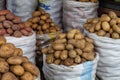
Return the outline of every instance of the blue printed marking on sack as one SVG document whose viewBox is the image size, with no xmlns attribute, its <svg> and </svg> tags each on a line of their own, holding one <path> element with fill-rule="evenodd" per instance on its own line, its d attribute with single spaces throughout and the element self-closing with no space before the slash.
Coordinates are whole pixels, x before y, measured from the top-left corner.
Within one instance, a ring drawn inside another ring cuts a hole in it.
<svg viewBox="0 0 120 80">
<path fill-rule="evenodd" d="M 49 5 L 48 5 L 41 3 L 40 2 L 40 7 L 44 8 L 46 10 L 51 10 Z"/>
<path fill-rule="evenodd" d="M 82 72 L 81 79 L 82 80 L 92 80 L 92 76 L 93 66 L 94 66 L 93 61 L 91 61 L 83 63 L 83 68 L 84 68 Z"/>
</svg>

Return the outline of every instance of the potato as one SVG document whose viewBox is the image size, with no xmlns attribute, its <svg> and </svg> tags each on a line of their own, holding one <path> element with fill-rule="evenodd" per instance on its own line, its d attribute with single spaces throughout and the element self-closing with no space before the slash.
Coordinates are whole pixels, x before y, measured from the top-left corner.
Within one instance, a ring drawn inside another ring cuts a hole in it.
<svg viewBox="0 0 120 80">
<path fill-rule="evenodd" d="M 39 23 L 41 25 L 45 24 L 45 21 L 44 20 L 40 20 Z"/>
<path fill-rule="evenodd" d="M 50 54 L 54 53 L 54 50 L 51 48 L 52 49 L 48 49 L 48 53 Z"/>
<path fill-rule="evenodd" d="M 21 29 L 25 27 L 25 25 L 21 23 L 18 24 L 18 25 Z"/>
<path fill-rule="evenodd" d="M 109 22 L 111 20 L 109 16 L 106 14 L 102 14 L 101 18 L 100 16 L 100 21 L 104 21 Z"/>
<path fill-rule="evenodd" d="M 81 60 L 82 61 L 80 56 L 78 54 L 75 58 L 75 63 L 79 64 L 80 62 L 81 64 Z"/>
<path fill-rule="evenodd" d="M 5 16 L 0 16 L 0 22 L 2 22 L 6 20 Z"/>
<path fill-rule="evenodd" d="M 33 12 L 32 16 L 34 17 L 38 17 L 42 14 L 41 13 L 40 11 L 37 11 Z"/>
<path fill-rule="evenodd" d="M 98 22 L 95 27 L 95 31 L 96 29 L 97 31 L 101 29 L 101 22 Z"/>
<path fill-rule="evenodd" d="M 13 35 L 13 30 L 9 28 L 7 29 L 7 33 L 11 35 L 12 33 Z"/>
<path fill-rule="evenodd" d="M 50 22 L 50 26 L 53 27 L 56 25 L 53 21 L 51 24 Z"/>
<path fill-rule="evenodd" d="M 66 58 L 68 59 L 65 59 L 64 64 L 66 66 L 72 66 L 74 63 L 74 59 L 70 58 Z"/>
<path fill-rule="evenodd" d="M 0 29 L 2 29 L 3 28 L 3 24 L 1 22 L 0 24 Z"/>
<path fill-rule="evenodd" d="M 93 39 L 89 38 L 90 37 L 85 37 L 85 39 L 87 42 L 94 43 Z"/>
<path fill-rule="evenodd" d="M 95 58 L 95 53 L 94 52 L 90 52 L 88 53 L 83 53 L 82 56 L 84 58 L 87 60 L 94 60 Z"/>
<path fill-rule="evenodd" d="M 75 50 L 78 56 L 79 54 L 79 56 L 82 55 L 82 53 L 83 53 L 81 49 L 75 49 Z"/>
<path fill-rule="evenodd" d="M 48 52 L 48 48 L 43 48 L 42 51 L 43 54 L 47 54 Z"/>
<path fill-rule="evenodd" d="M 23 63 L 23 58 L 20 56 L 11 56 L 13 57 L 9 57 L 7 60 L 8 63 L 12 65 L 19 65 Z"/>
<path fill-rule="evenodd" d="M 12 28 L 12 30 L 17 31 L 15 30 L 20 30 L 20 27 L 17 25 L 13 25 Z"/>
<path fill-rule="evenodd" d="M 86 42 L 86 46 L 85 44 L 86 47 L 82 50 L 85 52 L 89 52 L 94 50 L 94 45 L 92 43 Z"/>
<path fill-rule="evenodd" d="M 23 52 L 21 48 L 15 48 L 15 50 L 13 54 L 15 56 L 22 56 L 23 54 Z"/>
<path fill-rule="evenodd" d="M 86 62 L 87 60 L 85 58 L 81 58 L 81 62 Z"/>
<path fill-rule="evenodd" d="M 102 22 L 102 29 L 105 31 L 109 31 L 110 30 L 110 26 L 108 22 Z"/>
<path fill-rule="evenodd" d="M 0 46 L 6 43 L 6 41 L 5 37 L 1 36 L 0 37 Z"/>
<path fill-rule="evenodd" d="M 32 22 L 25 21 L 27 22 L 24 23 L 25 27 L 31 27 L 32 26 Z"/>
<path fill-rule="evenodd" d="M 34 23 L 34 24 L 39 22 L 40 20 L 40 18 L 39 17 L 35 17 L 33 18 L 32 19 L 32 23 Z"/>
<path fill-rule="evenodd" d="M 113 18 L 117 18 L 117 16 L 115 12 L 111 11 L 109 11 L 109 15 L 111 19 L 112 18 L 113 20 Z"/>
<path fill-rule="evenodd" d="M 111 28 L 109 31 L 110 35 L 111 34 L 113 33 L 113 29 Z"/>
<path fill-rule="evenodd" d="M 87 21 L 89 23 L 91 23 L 93 19 L 92 18 L 88 18 Z"/>
<path fill-rule="evenodd" d="M 79 34 L 75 34 L 75 39 L 77 40 L 85 38 L 84 37 L 82 33 L 77 33 Z"/>
<path fill-rule="evenodd" d="M 62 34 L 58 34 L 57 38 L 59 39 L 63 39 L 66 38 L 66 34 L 64 33 L 60 33 Z"/>
<path fill-rule="evenodd" d="M 98 36 L 103 36 L 107 33 L 103 30 L 99 30 L 97 33 Z"/>
<path fill-rule="evenodd" d="M 105 37 L 111 37 L 111 34 L 110 33 L 106 33 Z"/>
<path fill-rule="evenodd" d="M 47 24 L 48 23 L 51 23 L 52 21 L 52 19 L 46 19 Z"/>
<path fill-rule="evenodd" d="M 22 22 L 21 18 L 17 16 L 15 16 L 13 22 L 13 23 L 17 24 Z"/>
<path fill-rule="evenodd" d="M 117 24 L 117 20 L 116 19 L 112 19 L 110 22 L 111 27 L 112 26 Z"/>
<path fill-rule="evenodd" d="M 0 12 L 0 16 L 2 16 L 7 14 L 11 11 L 7 10 L 1 10 Z"/>
<path fill-rule="evenodd" d="M 75 58 L 77 55 L 76 51 L 74 50 L 70 50 L 68 54 L 70 58 Z"/>
<path fill-rule="evenodd" d="M 6 61 L 2 60 L 0 60 L 0 73 L 5 73 L 9 71 L 9 65 Z"/>
<path fill-rule="evenodd" d="M 112 38 L 115 39 L 119 39 L 120 37 L 120 35 L 118 33 L 114 32 L 113 34 L 112 32 Z"/>
<path fill-rule="evenodd" d="M 76 45 L 76 40 L 74 39 L 69 39 L 68 42 L 68 44 Z"/>
<path fill-rule="evenodd" d="M 31 73 L 36 76 L 40 75 L 39 74 L 39 70 L 34 64 L 30 62 L 25 62 L 27 63 L 23 63 L 22 66 L 24 67 L 25 71 L 27 71 Z"/>
<path fill-rule="evenodd" d="M 29 27 L 25 27 L 24 29 L 29 32 L 32 32 L 32 29 Z"/>
<path fill-rule="evenodd" d="M 18 38 L 22 37 L 22 33 L 20 31 L 16 31 L 13 33 L 14 37 L 18 37 Z"/>
<path fill-rule="evenodd" d="M 54 56 L 54 57 L 58 59 L 59 57 L 60 59 L 61 51 L 55 51 Z"/>
<path fill-rule="evenodd" d="M 29 32 L 24 29 L 20 30 L 20 31 L 24 36 L 28 36 L 29 34 Z"/>
<path fill-rule="evenodd" d="M 48 64 L 52 64 L 54 62 L 54 58 L 52 54 L 48 54 L 46 57 L 46 63 Z"/>
<path fill-rule="evenodd" d="M 65 45 L 63 44 L 53 44 L 52 46 L 54 50 L 59 50 L 57 51 L 61 50 L 65 50 Z"/>
<path fill-rule="evenodd" d="M 15 15 L 14 14 L 10 12 L 10 13 L 7 14 L 6 17 L 7 20 L 13 20 Z"/>
<path fill-rule="evenodd" d="M 0 58 L 0 61 L 5 61 L 5 59 L 4 58 Z"/>
<path fill-rule="evenodd" d="M 120 18 L 116 18 L 117 23 L 119 24 L 120 22 Z"/>
<path fill-rule="evenodd" d="M 71 44 L 67 44 L 66 47 L 67 50 L 73 50 L 74 48 L 75 47 Z"/>
<path fill-rule="evenodd" d="M 67 50 L 63 50 L 60 55 L 60 59 L 63 60 L 67 59 L 68 57 L 68 51 Z"/>
<path fill-rule="evenodd" d="M 73 45 L 77 48 L 84 49 L 85 47 L 85 42 L 87 42 L 83 39 L 81 40 L 76 41 L 76 45 Z"/>
<path fill-rule="evenodd" d="M 13 25 L 14 24 L 10 21 L 4 21 L 3 24 L 4 27 L 7 28 L 11 28 Z"/>
<path fill-rule="evenodd" d="M 113 25 L 112 29 L 114 29 L 112 30 L 120 34 L 120 27 L 116 26 L 118 25 Z"/>
<path fill-rule="evenodd" d="M 56 39 L 54 43 L 62 43 L 60 44 L 64 43 L 63 44 L 67 42 L 67 40 L 65 39 L 57 39 L 57 41 Z"/>
<path fill-rule="evenodd" d="M 0 49 L 0 57 L 7 58 L 12 56 L 15 50 L 15 46 L 13 44 L 9 43 L 6 43 L 2 45 Z"/>
<path fill-rule="evenodd" d="M 17 78 L 13 73 L 9 72 L 6 73 L 5 72 L 2 76 L 1 80 L 20 80 L 18 79 Z"/>
<path fill-rule="evenodd" d="M 25 72 L 24 75 L 23 74 L 20 78 L 20 80 L 34 80 L 34 79 L 33 75 L 29 72 Z"/>
<path fill-rule="evenodd" d="M 0 36 L 4 36 L 6 34 L 6 30 L 4 29 L 0 29 Z"/>
<path fill-rule="evenodd" d="M 60 65 L 61 61 L 60 59 L 56 59 L 54 62 L 54 64 L 59 65 Z"/>
<path fill-rule="evenodd" d="M 49 24 L 45 23 L 47 24 L 43 24 L 42 29 L 43 30 L 45 30 L 49 28 Z"/>
<path fill-rule="evenodd" d="M 46 20 L 47 18 L 47 16 L 43 15 L 41 15 L 40 18 L 42 20 Z"/>
<path fill-rule="evenodd" d="M 76 31 L 78 30 L 74 29 L 70 31 L 67 33 L 67 38 L 70 39 L 74 39 Z"/>
</svg>

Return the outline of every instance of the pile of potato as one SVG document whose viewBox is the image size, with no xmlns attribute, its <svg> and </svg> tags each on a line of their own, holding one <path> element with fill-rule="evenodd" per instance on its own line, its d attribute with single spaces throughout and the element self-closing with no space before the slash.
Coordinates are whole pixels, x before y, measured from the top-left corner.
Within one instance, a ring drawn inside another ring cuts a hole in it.
<svg viewBox="0 0 120 80">
<path fill-rule="evenodd" d="M 97 0 L 76 0 L 74 1 L 86 2 L 90 2 L 97 3 L 99 1 Z"/>
<path fill-rule="evenodd" d="M 94 33 L 98 35 L 99 36 L 107 37 L 115 39 L 119 39 L 120 37 L 120 18 L 118 18 L 116 14 L 112 11 L 111 11 L 107 14 L 102 14 L 101 17 L 97 18 L 92 18 L 91 20 L 91 18 L 86 21 L 88 22 L 84 24 L 85 29 L 92 33 Z"/>
<path fill-rule="evenodd" d="M 16 48 L 12 43 L 6 43 L 6 39 L 5 38 L 0 36 L 0 80 L 35 80 L 35 79 L 39 74 L 39 70 L 33 63 L 29 62 L 27 57 L 23 56 L 23 53 L 21 49 L 20 48 Z"/>
<path fill-rule="evenodd" d="M 1 10 L 0 13 L 0 36 L 12 36 L 16 37 L 29 36 L 33 34 L 32 29 L 30 27 L 26 27 L 24 24 L 23 22 L 22 24 L 21 18 L 17 16 L 16 16 L 8 10 Z"/>
<path fill-rule="evenodd" d="M 50 64 L 55 63 L 53 64 L 61 65 L 70 66 L 79 64 L 86 61 L 94 60 L 95 56 L 94 47 L 93 40 L 89 38 L 84 36 L 79 30 L 75 29 L 72 30 L 67 33 L 62 33 L 58 35 L 56 39 L 51 45 L 47 47 L 42 49 L 42 54 L 43 52 L 46 56 L 46 63 Z"/>
<path fill-rule="evenodd" d="M 52 33 L 60 31 L 60 28 L 54 23 L 50 17 L 50 14 L 45 12 L 43 9 L 41 9 L 38 11 L 33 12 L 32 16 L 34 16 L 32 18 L 28 19 L 28 20 L 25 24 L 27 25 L 25 26 L 31 27 L 32 27 L 32 28 L 36 33 L 41 35 L 42 34 L 48 33 Z"/>
</svg>

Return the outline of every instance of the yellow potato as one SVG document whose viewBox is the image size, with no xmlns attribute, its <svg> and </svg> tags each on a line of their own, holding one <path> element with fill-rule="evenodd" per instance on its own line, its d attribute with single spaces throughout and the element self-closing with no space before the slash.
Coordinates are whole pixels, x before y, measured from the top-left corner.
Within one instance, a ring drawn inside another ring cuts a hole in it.
<svg viewBox="0 0 120 80">
<path fill-rule="evenodd" d="M 23 54 L 23 53 L 22 49 L 19 48 L 15 48 L 15 50 L 13 54 L 15 56 L 22 56 Z"/>
<path fill-rule="evenodd" d="M 64 43 L 63 44 L 67 42 L 67 40 L 65 39 L 57 39 L 57 41 L 56 39 L 54 43 L 62 43 L 60 44 Z"/>
<path fill-rule="evenodd" d="M 104 21 L 109 22 L 111 20 L 109 16 L 106 14 L 102 14 L 101 18 L 100 16 L 100 21 Z"/>
<path fill-rule="evenodd" d="M 111 19 L 112 18 L 113 20 L 113 18 L 117 18 L 117 16 L 115 12 L 111 11 L 109 11 L 109 15 Z"/>
<path fill-rule="evenodd" d="M 75 47 L 80 49 L 84 49 L 85 47 L 85 42 L 87 42 L 83 39 L 81 40 L 76 41 L 76 43 Z"/>
<path fill-rule="evenodd" d="M 109 31 L 110 30 L 110 26 L 108 22 L 102 22 L 102 29 L 105 31 Z"/>
<path fill-rule="evenodd" d="M 54 56 L 56 58 L 60 58 L 61 51 L 55 51 Z"/>
<path fill-rule="evenodd" d="M 68 54 L 70 58 L 75 58 L 77 56 L 77 52 L 74 50 L 70 50 Z"/>
<path fill-rule="evenodd" d="M 63 60 L 67 59 L 68 57 L 68 51 L 67 50 L 63 50 L 60 55 L 60 59 Z"/>
<path fill-rule="evenodd" d="M 9 65 L 6 61 L 2 60 L 0 60 L 0 73 L 4 73 L 9 71 Z"/>
<path fill-rule="evenodd" d="M 74 59 L 70 58 L 66 58 L 68 59 L 65 59 L 64 64 L 66 66 L 72 66 L 74 63 Z"/>
<path fill-rule="evenodd" d="M 83 39 L 84 37 L 85 36 L 81 33 L 77 33 L 79 34 L 75 34 L 75 40 Z"/>
<path fill-rule="evenodd" d="M 88 53 L 83 53 L 82 56 L 84 58 L 87 60 L 94 60 L 95 58 L 95 53 L 94 52 L 90 52 Z"/>
<path fill-rule="evenodd" d="M 120 37 L 120 35 L 119 34 L 114 32 L 113 34 L 112 32 L 112 38 L 115 39 L 119 39 Z"/>
<path fill-rule="evenodd" d="M 2 36 L 0 36 L 0 46 L 6 43 L 6 39 Z"/>
<path fill-rule="evenodd" d="M 65 50 L 65 45 L 63 44 L 53 44 L 52 46 L 54 50 L 59 50 L 57 51 L 61 50 Z"/>
<path fill-rule="evenodd" d="M 20 78 L 20 80 L 34 80 L 34 79 L 33 75 L 29 72 L 25 72 L 24 75 L 23 74 Z"/>
<path fill-rule="evenodd" d="M 59 39 L 63 39 L 66 38 L 66 34 L 64 33 L 62 33 L 57 36 Z"/>
<path fill-rule="evenodd" d="M 48 48 L 43 48 L 42 51 L 43 54 L 47 54 L 48 52 Z"/>
<path fill-rule="evenodd" d="M 46 63 L 48 64 L 52 64 L 54 61 L 54 56 L 52 54 L 48 54 L 46 57 Z"/>
<path fill-rule="evenodd" d="M 81 49 L 76 49 L 74 50 L 78 53 L 76 54 L 79 55 L 79 56 L 83 54 L 81 53 L 83 53 Z"/>
<path fill-rule="evenodd" d="M 60 59 L 56 59 L 54 62 L 54 64 L 59 65 L 60 65 L 61 61 Z"/>
<path fill-rule="evenodd" d="M 117 20 L 116 19 L 112 19 L 110 22 L 111 27 L 112 26 L 117 24 Z"/>
<path fill-rule="evenodd" d="M 120 34 L 120 27 L 117 26 L 119 25 L 113 25 L 112 29 L 114 29 L 112 30 Z"/>
<path fill-rule="evenodd" d="M 103 30 L 99 30 L 97 33 L 98 36 L 103 36 L 107 33 Z"/>
<path fill-rule="evenodd" d="M 75 63 L 79 64 L 80 62 L 81 64 L 81 58 L 78 54 L 75 58 Z"/>
<path fill-rule="evenodd" d="M 94 43 L 93 39 L 89 38 L 90 37 L 85 37 L 85 39 L 87 42 Z"/>
<path fill-rule="evenodd" d="M 85 52 L 89 52 L 94 50 L 94 45 L 92 43 L 86 42 L 86 46 L 85 44 L 86 47 L 82 50 Z"/>
<path fill-rule="evenodd" d="M 73 50 L 74 48 L 75 47 L 71 44 L 67 44 L 66 47 L 67 50 Z"/>
<path fill-rule="evenodd" d="M 98 22 L 95 27 L 95 31 L 96 29 L 97 31 L 101 29 L 101 22 Z"/>
</svg>

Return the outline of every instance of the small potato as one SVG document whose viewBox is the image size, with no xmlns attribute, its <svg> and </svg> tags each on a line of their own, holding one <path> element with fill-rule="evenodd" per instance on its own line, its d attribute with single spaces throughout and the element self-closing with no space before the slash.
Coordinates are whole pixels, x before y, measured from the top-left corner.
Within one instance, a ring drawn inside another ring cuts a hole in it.
<svg viewBox="0 0 120 80">
<path fill-rule="evenodd" d="M 7 61 L 9 64 L 14 65 L 19 65 L 23 63 L 23 58 L 20 56 L 13 56 L 9 58 L 8 57 Z"/>
<path fill-rule="evenodd" d="M 41 25 L 45 24 L 45 21 L 44 20 L 40 20 L 39 23 Z"/>
<path fill-rule="evenodd" d="M 110 30 L 110 26 L 108 22 L 102 22 L 102 29 L 105 31 L 109 31 Z"/>
<path fill-rule="evenodd" d="M 113 29 L 111 28 L 109 31 L 110 35 L 111 34 L 113 33 Z"/>
<path fill-rule="evenodd" d="M 64 33 L 60 33 L 62 34 L 58 34 L 57 38 L 59 39 L 63 39 L 66 38 L 66 34 Z"/>
<path fill-rule="evenodd" d="M 25 21 L 27 22 L 24 23 L 25 27 L 31 27 L 32 26 L 32 22 Z"/>
<path fill-rule="evenodd" d="M 6 73 L 5 72 L 2 76 L 1 80 L 19 80 L 13 73 L 9 72 Z"/>
<path fill-rule="evenodd" d="M 67 38 L 70 39 L 74 39 L 75 35 L 75 33 L 78 31 L 75 29 L 72 30 L 67 33 Z"/>
<path fill-rule="evenodd" d="M 12 66 L 10 67 L 11 73 L 12 71 L 15 75 L 19 76 L 22 76 L 24 73 L 25 72 L 23 67 L 20 65 L 14 65 L 16 66 Z"/>
<path fill-rule="evenodd" d="M 10 14 L 9 12 L 6 16 L 6 19 L 11 20 L 13 20 L 15 15 L 14 14 L 10 12 Z"/>
<path fill-rule="evenodd" d="M 43 48 L 42 51 L 43 54 L 47 54 L 48 52 L 48 48 Z"/>
<path fill-rule="evenodd" d="M 70 58 L 75 58 L 77 56 L 77 52 L 74 50 L 70 50 L 68 54 Z"/>
<path fill-rule="evenodd" d="M 94 52 L 91 52 L 87 53 L 83 53 L 82 56 L 84 58 L 87 60 L 91 60 L 90 61 L 95 59 L 95 53 Z"/>
<path fill-rule="evenodd" d="M 76 40 L 74 39 L 69 39 L 68 42 L 69 44 L 76 45 Z"/>
<path fill-rule="evenodd" d="M 120 27 L 117 26 L 119 25 L 113 25 L 112 29 L 114 29 L 112 30 L 120 34 Z"/>
<path fill-rule="evenodd" d="M 74 59 L 70 58 L 66 58 L 68 59 L 65 59 L 64 64 L 66 66 L 72 66 L 74 63 Z"/>
<path fill-rule="evenodd" d="M 75 58 L 75 63 L 79 64 L 80 62 L 81 64 L 81 60 L 82 61 L 80 56 L 78 54 Z"/>
<path fill-rule="evenodd" d="M 28 58 L 25 56 L 22 57 L 23 61 L 24 62 L 29 62 Z"/>
<path fill-rule="evenodd" d="M 42 29 L 43 30 L 45 30 L 49 28 L 49 24 L 45 23 L 47 24 L 43 24 Z"/>
<path fill-rule="evenodd" d="M 52 46 L 54 50 L 59 50 L 57 51 L 61 50 L 65 50 L 65 45 L 63 44 L 53 44 Z"/>
<path fill-rule="evenodd" d="M 60 65 L 61 61 L 60 59 L 56 59 L 54 62 L 54 64 L 59 65 Z"/>
<path fill-rule="evenodd" d="M 39 74 L 39 70 L 34 64 L 30 62 L 25 62 L 27 63 L 23 63 L 22 66 L 24 67 L 25 71 L 27 71 L 31 73 L 36 76 L 40 75 Z"/>
<path fill-rule="evenodd" d="M 100 17 L 100 21 L 104 21 L 109 22 L 111 20 L 109 16 L 106 14 L 102 14 L 101 19 Z"/>
<path fill-rule="evenodd" d="M 22 56 L 23 54 L 23 53 L 22 49 L 19 48 L 15 48 L 15 50 L 13 54 L 15 56 Z"/>
<path fill-rule="evenodd" d="M 34 79 L 33 75 L 29 72 L 25 72 L 20 78 L 20 80 L 34 80 Z"/>
<path fill-rule="evenodd" d="M 120 35 L 118 33 L 114 32 L 113 34 L 112 32 L 112 38 L 115 39 L 119 39 L 120 37 Z"/>
<path fill-rule="evenodd" d="M 116 19 L 112 19 L 110 22 L 111 27 L 112 26 L 117 24 L 117 20 Z"/>
<path fill-rule="evenodd" d="M 103 30 L 99 30 L 97 33 L 98 36 L 103 36 L 107 33 Z"/>
<path fill-rule="evenodd" d="M 116 18 L 117 23 L 119 24 L 120 22 L 120 18 Z"/>
<path fill-rule="evenodd" d="M 8 10 L 1 10 L 0 12 L 0 16 L 6 15 L 7 14 L 11 12 Z"/>
<path fill-rule="evenodd" d="M 89 52 L 94 50 L 94 45 L 92 43 L 86 42 L 86 46 L 85 44 L 86 47 L 82 50 L 85 52 Z"/>
<path fill-rule="evenodd" d="M 20 27 L 17 25 L 13 25 L 12 28 L 12 30 L 17 31 L 15 30 L 20 30 Z"/>
<path fill-rule="evenodd" d="M 67 44 L 66 47 L 67 50 L 73 50 L 74 48 L 75 47 L 71 44 Z"/>
<path fill-rule="evenodd" d="M 7 28 L 11 28 L 13 25 L 14 24 L 10 21 L 4 21 L 3 24 L 4 27 Z"/>
<path fill-rule="evenodd" d="M 68 57 L 68 51 L 67 50 L 63 50 L 60 55 L 60 59 L 63 60 L 67 59 Z"/>
<path fill-rule="evenodd" d="M 16 15 L 13 21 L 13 23 L 17 24 L 22 22 L 21 18 L 17 16 Z"/>
<path fill-rule="evenodd" d="M 113 18 L 117 18 L 117 16 L 115 12 L 111 11 L 109 11 L 109 14 L 110 18 L 115 19 Z"/>
<path fill-rule="evenodd" d="M 6 43 L 6 41 L 5 37 L 1 36 L 0 37 L 0 46 Z"/>
<path fill-rule="evenodd" d="M 46 20 L 47 18 L 47 16 L 43 15 L 41 16 L 40 17 L 41 20 Z"/>
<path fill-rule="evenodd" d="M 52 54 L 48 54 L 46 57 L 46 63 L 48 64 L 52 64 L 54 61 L 54 56 Z"/>
<path fill-rule="evenodd" d="M 2 22 L 6 20 L 5 16 L 0 16 L 0 22 Z"/>
<path fill-rule="evenodd" d="M 47 18 L 46 23 L 51 23 L 52 21 L 52 19 L 48 19 Z"/>
<path fill-rule="evenodd" d="M 93 39 L 89 38 L 90 37 L 85 37 L 85 39 L 87 42 L 94 43 Z"/>
<path fill-rule="evenodd" d="M 0 29 L 0 36 L 2 36 L 6 34 L 6 30 L 4 29 Z"/>
<path fill-rule="evenodd" d="M 82 55 L 82 53 L 83 53 L 81 49 L 75 49 L 75 50 L 78 56 L 79 54 L 79 56 Z"/>
<path fill-rule="evenodd" d="M 25 27 L 24 29 L 29 32 L 31 32 L 33 30 L 29 27 Z"/>
<path fill-rule="evenodd" d="M 51 48 L 52 49 L 48 49 L 48 53 L 50 54 L 54 53 L 54 50 Z"/>
<path fill-rule="evenodd" d="M 20 31 L 24 36 L 28 36 L 29 34 L 29 32 L 24 29 L 20 30 Z"/>
<path fill-rule="evenodd" d="M 22 23 L 19 23 L 18 25 L 20 28 L 21 29 L 25 27 L 26 26 Z"/>
<path fill-rule="evenodd" d="M 2 29 L 3 28 L 3 24 L 1 22 L 0 24 L 0 29 Z"/>
<path fill-rule="evenodd" d="M 32 23 L 36 24 L 37 23 L 41 20 L 40 19 L 39 17 L 35 17 L 32 19 Z"/>
<path fill-rule="evenodd" d="M 64 43 L 63 44 L 67 42 L 67 40 L 65 39 L 57 39 L 57 41 L 56 39 L 54 43 L 62 43 L 60 44 Z"/>
<path fill-rule="evenodd" d="M 39 24 L 32 24 L 32 29 L 37 29 L 38 25 Z"/>
<path fill-rule="evenodd" d="M 111 37 L 111 34 L 110 33 L 106 33 L 105 37 Z"/>
<path fill-rule="evenodd" d="M 7 33 L 11 35 L 12 33 L 13 35 L 13 30 L 10 28 L 8 28 L 7 31 Z"/>
<path fill-rule="evenodd" d="M 7 58 L 12 56 L 15 50 L 15 46 L 13 44 L 9 43 L 6 43 L 2 45 L 0 49 L 0 57 Z"/>
<path fill-rule="evenodd" d="M 92 18 L 88 18 L 87 21 L 87 23 L 91 23 L 93 19 Z"/>
<path fill-rule="evenodd" d="M 58 59 L 59 57 L 60 59 L 61 51 L 55 51 L 54 56 L 54 57 Z"/>
<path fill-rule="evenodd" d="M 94 24 L 98 23 L 99 19 L 100 18 L 94 18 L 92 21 L 93 25 Z"/>
<path fill-rule="evenodd" d="M 84 49 L 85 47 L 85 43 L 87 42 L 83 39 L 81 40 L 76 41 L 76 43 L 75 47 L 80 49 Z"/>
<path fill-rule="evenodd" d="M 51 24 L 50 22 L 50 26 L 53 27 L 56 25 L 53 21 Z"/>
<path fill-rule="evenodd" d="M 0 73 L 5 73 L 9 71 L 9 65 L 6 61 L 2 60 L 0 60 Z"/>
<path fill-rule="evenodd" d="M 32 16 L 34 17 L 38 17 L 42 14 L 41 13 L 40 11 L 37 11 L 33 12 Z"/>
<path fill-rule="evenodd" d="M 14 37 L 18 37 L 18 38 L 22 37 L 22 33 L 20 31 L 16 31 L 13 33 Z"/>
<path fill-rule="evenodd" d="M 77 40 L 85 38 L 84 37 L 82 33 L 77 33 L 79 34 L 75 34 L 75 39 Z"/>
<path fill-rule="evenodd" d="M 98 22 L 95 27 L 95 31 L 96 29 L 97 31 L 101 29 L 101 22 Z"/>
<path fill-rule="evenodd" d="M 95 26 L 93 24 L 89 30 L 89 32 L 94 33 L 95 31 Z"/>
</svg>

